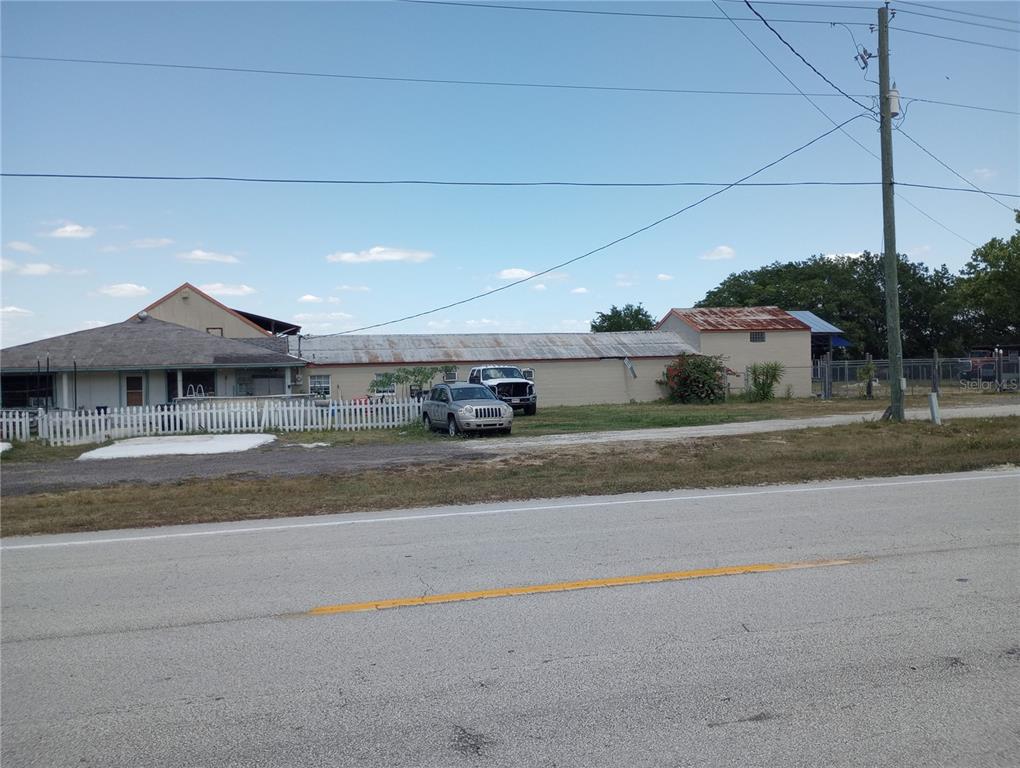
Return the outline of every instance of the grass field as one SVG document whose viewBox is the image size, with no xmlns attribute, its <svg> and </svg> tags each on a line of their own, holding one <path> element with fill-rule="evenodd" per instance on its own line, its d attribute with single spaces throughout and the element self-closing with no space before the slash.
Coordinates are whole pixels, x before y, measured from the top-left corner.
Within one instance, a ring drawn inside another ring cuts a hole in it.
<svg viewBox="0 0 1020 768">
<path fill-rule="evenodd" d="M 408 467 L 343 474 L 257 479 L 194 480 L 160 485 L 127 485 L 5 498 L 0 528 L 3 536 L 309 515 L 439 505 L 643 491 L 795 482 L 839 478 L 962 471 L 1020 463 L 1020 417 L 989 419 L 957 419 L 942 428 L 919 422 L 901 424 L 877 423 L 669 443 L 590 446 L 544 451 L 494 460 L 474 460 L 452 465 Z"/>
<path fill-rule="evenodd" d="M 885 401 L 856 399 L 779 399 L 766 403 L 745 401 L 735 398 L 717 405 L 685 405 L 662 401 L 645 403 L 541 407 L 535 416 L 516 415 L 512 434 L 523 437 L 555 434 L 667 427 L 699 426 L 737 422 L 882 411 L 886 405 Z M 438 433 L 428 433 L 421 424 L 415 423 L 402 428 L 355 431 L 310 431 L 277 433 L 280 443 L 326 443 L 330 445 L 373 445 L 410 443 L 444 438 Z M 19 443 L 1 455 L 0 463 L 56 460 L 73 458 L 99 445 L 50 447 L 35 441 L 28 443 Z M 943 407 L 1020 403 L 1020 395 L 973 392 L 953 389 L 946 392 L 941 399 Z M 927 408 L 927 397 L 913 396 L 906 399 L 906 408 Z"/>
</svg>

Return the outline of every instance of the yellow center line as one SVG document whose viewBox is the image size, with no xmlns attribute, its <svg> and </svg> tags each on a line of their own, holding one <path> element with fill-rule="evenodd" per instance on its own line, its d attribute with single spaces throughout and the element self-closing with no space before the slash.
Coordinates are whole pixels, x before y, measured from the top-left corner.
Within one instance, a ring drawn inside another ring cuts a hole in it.
<svg viewBox="0 0 1020 768">
<path fill-rule="evenodd" d="M 846 565 L 860 561 L 840 559 L 779 563 L 767 563 L 727 566 L 689 570 L 532 585 L 389 599 L 321 606 L 309 610 L 305 615 L 310 616 L 371 611 L 396 608 L 467 601 L 589 589 L 686 580 L 714 577 Z"/>
</svg>

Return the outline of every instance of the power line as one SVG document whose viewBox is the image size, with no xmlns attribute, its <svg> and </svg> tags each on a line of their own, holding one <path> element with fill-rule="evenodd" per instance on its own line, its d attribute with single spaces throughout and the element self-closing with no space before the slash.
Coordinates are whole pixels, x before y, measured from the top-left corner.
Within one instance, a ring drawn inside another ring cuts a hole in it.
<svg viewBox="0 0 1020 768">
<path fill-rule="evenodd" d="M 970 105 L 966 105 L 957 103 L 921 98 L 907 98 L 904 102 L 918 102 L 932 104 L 936 104 L 942 106 L 953 107 L 1004 114 L 1011 115 L 1020 115 L 1020 111 Z"/>
<path fill-rule="evenodd" d="M 901 127 L 897 127 L 898 132 L 947 170 L 970 186 L 974 190 L 984 195 L 1006 209 L 1012 211 L 1013 209 L 1008 205 L 999 200 L 990 193 L 982 189 L 973 183 L 968 179 L 946 163 L 908 134 Z M 1002 195 L 1011 197 L 1013 195 Z"/>
<path fill-rule="evenodd" d="M 982 47 L 1007 51 L 1012 52 L 1020 52 L 1020 48 L 1000 45 L 955 37 L 916 30 L 898 26 L 894 27 L 890 26 L 890 30 L 916 35 L 967 44 Z"/>
<path fill-rule="evenodd" d="M 781 76 L 797 90 L 801 90 L 796 84 L 754 41 L 736 22 L 730 19 L 732 25 L 766 60 Z M 912 208 L 946 231 L 972 246 L 977 247 L 974 243 L 945 224 L 939 221 L 897 191 L 896 196 Z M 842 133 L 861 149 L 875 160 L 880 160 L 880 157 L 862 143 L 845 129 L 841 129 Z M 835 120 L 810 97 L 802 91 L 801 92 L 805 99 L 821 114 L 830 122 L 836 125 Z M 730 18 L 717 2 L 713 2 L 716 7 L 726 18 Z"/>
<path fill-rule="evenodd" d="M 660 182 L 595 182 L 552 180 L 530 181 L 443 180 L 425 179 L 337 179 L 331 178 L 267 177 L 205 175 L 162 175 L 0 172 L 0 177 L 14 178 L 135 181 L 170 181 L 233 182 L 240 183 L 357 186 L 400 186 L 495 187 L 566 187 L 589 188 L 649 188 L 716 187 L 777 188 L 788 187 L 860 187 L 881 185 L 881 181 L 846 181 L 812 180 L 761 182 L 670 181 Z M 896 182 L 900 185 L 942 191 L 989 194 L 1020 198 L 1020 194 L 994 192 L 990 193 L 970 188 L 915 183 Z"/>
<path fill-rule="evenodd" d="M 964 25 L 986 28 L 1005 32 L 1013 34 L 1019 34 L 1020 30 L 989 24 L 982 22 L 977 22 L 960 19 L 949 18 L 932 14 L 900 8 L 894 10 L 895 13 L 915 16 Z"/>
<path fill-rule="evenodd" d="M 696 207 L 763 172 L 820 141 L 863 115 L 858 114 L 774 160 L 721 189 L 715 191 L 684 207 L 598 247 L 529 276 L 457 301 L 427 310 L 387 321 L 368 325 L 346 331 L 339 335 L 365 331 L 415 319 L 466 304 L 491 295 L 504 291 L 582 260 L 632 238 L 680 215 Z"/>
<path fill-rule="evenodd" d="M 431 84 L 510 87 L 521 88 L 557 89 L 703 95 L 746 96 L 798 96 L 798 93 L 766 91 L 711 89 L 690 89 L 629 86 L 611 86 L 513 81 L 497 81 L 389 76 L 240 67 L 151 62 L 123 60 L 30 56 L 3 54 L 0 58 L 32 61 L 172 69 L 283 76 L 414 83 Z M 816 96 L 831 96 L 834 94 L 820 93 Z"/>
<path fill-rule="evenodd" d="M 1020 20 L 977 13 L 969 11 L 963 11 L 951 9 L 951 8 L 904 0 L 900 0 L 895 4 L 898 6 L 911 6 L 924 8 L 932 10 L 937 10 L 944 13 L 951 13 L 959 15 L 992 20 L 1001 21 L 1014 24 L 1020 24 Z"/>
<path fill-rule="evenodd" d="M 744 0 L 744 5 L 753 12 L 758 19 L 783 42 L 786 47 L 817 75 L 834 89 L 861 108 L 873 112 L 874 110 L 847 93 L 842 89 L 830 80 L 809 62 L 770 24 L 768 20 L 755 9 L 748 0 Z"/>
<path fill-rule="evenodd" d="M 847 4 L 826 3 L 812 2 L 798 2 L 770 0 L 759 0 L 758 5 L 794 7 L 827 8 L 855 10 L 862 10 L 872 12 L 877 10 L 878 6 L 871 6 L 860 4 L 851 5 Z M 742 4 L 744 0 L 720 0 L 723 2 L 735 3 Z"/>
<path fill-rule="evenodd" d="M 508 11 L 516 11 L 605 16 L 680 19 L 714 21 L 722 21 L 719 17 L 714 16 L 625 11 L 612 11 L 572 8 L 557 8 L 499 4 L 476 2 L 455 2 L 448 0 L 396 0 L 400 2 L 419 5 L 427 5 L 451 7 L 478 8 Z M 833 22 L 828 20 L 806 19 L 791 19 L 785 18 L 772 20 L 777 23 L 806 24 L 823 24 L 828 25 Z M 844 23 L 856 26 L 869 27 L 874 25 L 868 23 L 848 21 Z M 754 21 L 749 18 L 738 18 L 737 21 Z"/>
<path fill-rule="evenodd" d="M 729 89 L 691 89 L 656 87 L 589 85 L 568 83 L 550 83 L 519 81 L 498 81 L 391 76 L 223 66 L 102 59 L 34 56 L 3 54 L 0 58 L 27 61 L 185 70 L 280 76 L 428 84 L 535 89 L 557 89 L 602 92 L 627 92 L 655 94 L 754 97 L 798 97 L 805 94 L 795 91 L 768 91 Z M 920 98 L 907 99 L 947 107 L 1013 115 L 1020 115 L 1020 111 Z M 821 92 L 806 94 L 818 98 L 838 97 L 836 93 Z M 852 94 L 860 98 L 868 98 L 869 94 Z"/>
</svg>

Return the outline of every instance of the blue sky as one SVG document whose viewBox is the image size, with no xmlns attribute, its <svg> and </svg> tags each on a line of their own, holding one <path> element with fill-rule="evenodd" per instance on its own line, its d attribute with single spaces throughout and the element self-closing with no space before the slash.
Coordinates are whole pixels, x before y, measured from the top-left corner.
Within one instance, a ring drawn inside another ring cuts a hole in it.
<svg viewBox="0 0 1020 768">
<path fill-rule="evenodd" d="M 17 60 L 2 60 L 2 167 L 4 172 L 502 181 L 558 180 L 600 182 L 733 181 L 833 127 L 802 96 L 718 96 L 406 83 Z M 301 323 L 309 334 L 331 333 L 385 321 L 462 299 L 580 255 L 697 200 L 711 189 L 268 185 L 183 181 L 2 179 L 3 346 L 124 319 L 186 280 L 204 287 L 230 306 Z M 382 76 L 660 88 L 793 91 L 728 21 L 514 11 L 391 2 L 291 3 L 5 2 L 1 8 L 4 55 L 101 59 Z M 781 260 L 882 249 L 881 197 L 879 187 L 736 188 L 639 236 L 541 278 L 478 301 L 375 332 L 581 331 L 609 305 L 641 301 L 654 316 L 695 302 L 730 273 Z M 892 72 L 904 99 L 915 97 L 1018 111 L 1018 53 L 892 31 Z M 1017 116 L 915 102 L 901 127 L 979 187 L 1016 194 L 1020 165 Z M 1012 214 L 981 195 L 914 189 L 901 192 L 960 238 L 898 201 L 898 250 L 934 266 L 962 267 L 976 244 L 1014 232 Z M 852 94 L 874 94 L 878 60 L 863 74 L 847 27 L 777 22 L 779 32 L 833 82 Z M 762 174 L 756 181 L 879 181 L 879 163 L 838 132 Z M 751 21 L 738 24 L 805 92 L 835 93 L 763 26 Z M 892 26 L 1020 48 L 1020 34 L 899 13 Z M 960 181 L 901 137 L 894 137 L 897 181 L 961 187 Z M 758 4 L 766 18 L 874 22 L 877 4 L 840 1 L 853 9 Z M 720 16 L 712 2 L 528 3 L 545 7 Z M 966 2 L 935 5 L 1020 20 L 1017 3 Z M 839 123 L 862 110 L 836 94 L 815 101 Z M 864 117 L 846 130 L 878 154 L 878 125 Z M 851 28 L 859 44 L 875 52 L 877 36 L 863 25 Z M 719 2 L 732 17 L 752 15 L 739 3 Z M 1017 24 L 955 16 L 963 20 L 1019 29 Z"/>
</svg>

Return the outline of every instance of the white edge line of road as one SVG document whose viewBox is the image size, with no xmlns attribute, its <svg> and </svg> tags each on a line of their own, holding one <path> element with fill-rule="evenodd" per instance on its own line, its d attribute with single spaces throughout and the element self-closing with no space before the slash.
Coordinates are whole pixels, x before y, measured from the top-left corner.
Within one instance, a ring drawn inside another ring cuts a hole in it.
<svg viewBox="0 0 1020 768">
<path fill-rule="evenodd" d="M 722 492 L 649 498 L 637 498 L 488 509 L 471 509 L 458 511 L 293 523 L 114 537 L 53 542 L 45 542 L 9 545 L 0 547 L 0 552 L 107 544 L 154 541 L 171 539 L 284 531 L 288 530 L 431 520 L 444 518 L 467 517 L 599 507 L 775 495 L 794 493 L 811 493 L 958 482 L 1010 479 L 1020 479 L 1020 473 L 985 471 L 972 475 L 866 482 L 840 485 L 784 487 L 749 491 Z"/>
</svg>

